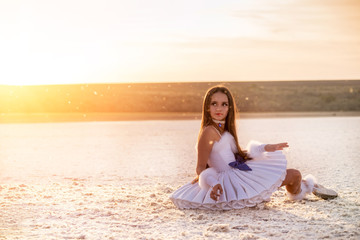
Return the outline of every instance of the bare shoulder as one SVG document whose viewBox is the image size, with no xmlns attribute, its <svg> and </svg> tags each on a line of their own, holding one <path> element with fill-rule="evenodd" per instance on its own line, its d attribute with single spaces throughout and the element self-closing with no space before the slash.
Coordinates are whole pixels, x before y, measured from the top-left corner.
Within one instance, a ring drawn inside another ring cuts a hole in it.
<svg viewBox="0 0 360 240">
<path fill-rule="evenodd" d="M 202 131 L 201 133 L 200 140 L 211 141 L 219 141 L 221 137 L 219 135 L 218 131 L 212 126 L 206 126 Z"/>
</svg>

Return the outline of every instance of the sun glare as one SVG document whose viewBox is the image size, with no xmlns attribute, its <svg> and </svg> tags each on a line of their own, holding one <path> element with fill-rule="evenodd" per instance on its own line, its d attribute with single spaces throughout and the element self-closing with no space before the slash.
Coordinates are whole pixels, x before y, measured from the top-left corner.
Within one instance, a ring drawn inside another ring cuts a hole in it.
<svg viewBox="0 0 360 240">
<path fill-rule="evenodd" d="M 0 83 L 0 85 L 4 85 L 17 86 L 22 86 L 35 85 L 39 85 L 48 84 L 50 83 L 42 82 L 32 82 L 26 81 L 26 79 L 24 80 L 17 80 L 3 81 L 3 79 Z"/>
<path fill-rule="evenodd" d="M 150 62 L 149 55 L 143 56 L 144 52 L 149 52 L 140 47 L 133 46 L 114 49 L 107 48 L 99 50 L 95 43 L 92 47 L 83 48 L 80 53 L 79 50 L 73 51 L 71 48 L 61 53 L 54 48 L 41 56 L 34 53 L 22 53 L 22 59 L 15 64 L 5 64 L 2 66 L 8 66 L 1 73 L 0 85 L 42 85 L 65 84 L 90 83 L 109 82 L 125 82 L 129 79 L 123 78 L 128 73 L 135 72 L 140 68 L 146 67 L 144 63 Z M 18 48 L 15 44 L 12 48 Z"/>
<path fill-rule="evenodd" d="M 0 39 L 0 85 L 41 85 L 95 83 L 110 83 L 188 81 L 239 81 L 268 80 L 302 80 L 359 78 L 359 32 L 357 27 L 360 17 L 359 12 L 351 9 L 357 9 L 359 4 L 345 6 L 339 10 L 336 6 L 305 3 L 301 1 L 276 2 L 262 1 L 227 1 L 222 2 L 211 0 L 194 3 L 189 0 L 177 3 L 159 0 L 158 5 L 145 1 L 110 1 L 105 4 L 96 1 L 54 2 L 37 0 L 33 2 L 4 1 L 0 8 L 0 28 L 2 35 Z M 313 14 L 305 15 L 303 9 L 313 9 Z M 190 1 L 192 8 L 188 8 Z"/>
</svg>

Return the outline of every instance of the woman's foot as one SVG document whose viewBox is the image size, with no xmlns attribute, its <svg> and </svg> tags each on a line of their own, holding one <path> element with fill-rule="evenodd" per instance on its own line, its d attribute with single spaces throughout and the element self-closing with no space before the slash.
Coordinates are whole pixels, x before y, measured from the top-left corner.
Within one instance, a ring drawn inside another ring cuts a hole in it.
<svg viewBox="0 0 360 240">
<path fill-rule="evenodd" d="M 311 175 L 307 175 L 301 182 L 301 189 L 299 193 L 295 194 L 293 194 L 289 192 L 287 192 L 287 194 L 290 200 L 301 200 L 305 198 L 306 196 L 307 195 L 313 192 L 314 186 L 316 181 L 315 177 Z"/>
<path fill-rule="evenodd" d="M 327 188 L 317 183 L 316 178 L 310 174 L 309 173 L 301 182 L 301 190 L 300 192 L 296 194 L 292 194 L 288 192 L 287 193 L 290 200 L 301 200 L 305 198 L 308 194 L 312 193 L 318 197 L 327 200 L 336 198 L 338 195 L 335 191 Z"/>
</svg>

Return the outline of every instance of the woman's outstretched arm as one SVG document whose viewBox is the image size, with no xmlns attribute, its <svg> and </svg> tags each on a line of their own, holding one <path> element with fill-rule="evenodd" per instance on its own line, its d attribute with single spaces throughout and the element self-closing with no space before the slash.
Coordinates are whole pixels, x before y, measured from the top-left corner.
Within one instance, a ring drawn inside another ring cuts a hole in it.
<svg viewBox="0 0 360 240">
<path fill-rule="evenodd" d="M 286 142 L 282 143 L 274 144 L 269 144 L 265 145 L 264 150 L 269 152 L 273 152 L 278 150 L 282 150 L 287 147 L 289 147 L 288 143 Z"/>
</svg>

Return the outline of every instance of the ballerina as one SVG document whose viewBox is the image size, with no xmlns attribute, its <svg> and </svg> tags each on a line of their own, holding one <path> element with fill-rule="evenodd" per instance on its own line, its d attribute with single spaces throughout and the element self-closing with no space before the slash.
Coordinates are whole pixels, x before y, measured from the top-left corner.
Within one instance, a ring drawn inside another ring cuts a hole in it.
<svg viewBox="0 0 360 240">
<path fill-rule="evenodd" d="M 324 199 L 336 197 L 336 193 L 329 190 L 318 184 L 313 176 L 309 175 L 303 179 L 299 170 L 286 168 L 287 164 L 285 156 L 281 150 L 290 146 L 286 142 L 274 144 L 264 144 L 254 141 L 249 142 L 245 151 L 240 148 L 237 137 L 235 121 L 236 107 L 235 102 L 229 90 L 222 86 L 216 86 L 208 89 L 203 103 L 201 127 L 198 138 L 197 149 L 198 156 L 196 169 L 197 177 L 191 182 L 181 187 L 171 194 L 170 198 L 177 207 L 184 209 L 190 208 L 220 210 L 238 209 L 253 206 L 264 201 L 270 201 L 270 197 L 280 186 L 285 186 L 290 200 L 299 200 L 313 192 Z"/>
</svg>

